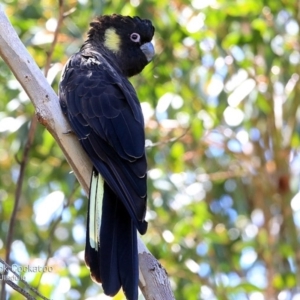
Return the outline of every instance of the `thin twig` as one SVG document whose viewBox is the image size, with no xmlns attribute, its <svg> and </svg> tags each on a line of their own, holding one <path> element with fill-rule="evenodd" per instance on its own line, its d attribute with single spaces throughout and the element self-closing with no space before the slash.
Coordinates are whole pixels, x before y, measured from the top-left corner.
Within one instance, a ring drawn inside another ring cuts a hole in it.
<svg viewBox="0 0 300 300">
<path fill-rule="evenodd" d="M 46 64 L 45 62 L 44 73 L 46 77 L 51 66 L 50 65 L 51 63 L 54 50 L 57 43 L 58 38 L 63 21 L 65 16 L 64 11 L 64 0 L 59 0 L 59 14 L 57 22 L 57 25 L 54 34 L 53 40 L 50 47 L 49 51 L 47 53 Z"/>
<path fill-rule="evenodd" d="M 20 287 L 11 280 L 5 279 L 3 279 L 3 281 L 6 285 L 7 284 L 16 291 L 20 294 L 26 297 L 26 299 L 32 300 L 36 300 L 34 299 L 36 298 L 31 295 L 26 291 Z"/>
<path fill-rule="evenodd" d="M 5 271 L 3 274 L 3 276 L 5 276 L 4 273 L 8 274 L 8 272 L 11 272 L 14 276 L 14 278 L 20 281 L 25 285 L 27 289 L 31 291 L 37 296 L 43 299 L 44 300 L 49 300 L 49 299 L 40 294 L 36 289 L 30 286 L 22 276 L 15 271 L 14 271 L 12 267 L 3 260 L 0 257 L 0 263 L 5 267 Z M 9 280 L 8 277 L 4 278 L 2 277 L 2 280 L 9 285 L 14 289 L 19 292 L 23 295 L 27 297 L 27 299 L 35 299 L 29 293 L 19 286 L 14 283 L 13 282 L 10 278 Z M 27 296 L 29 295 L 30 297 Z"/>
<path fill-rule="evenodd" d="M 212 181 L 221 181 L 226 180 L 232 178 L 239 178 L 243 177 L 248 176 L 252 173 L 251 172 L 246 170 L 246 169 L 241 168 L 236 170 L 221 171 L 213 173 L 206 173 L 198 174 L 197 176 L 197 180 L 200 182 L 205 182 L 209 180 Z"/>
<path fill-rule="evenodd" d="M 173 143 L 179 140 L 185 136 L 188 132 L 190 129 L 190 127 L 188 127 L 184 132 L 184 133 L 177 137 L 175 137 L 168 139 L 167 140 L 154 143 L 149 144 L 144 147 L 149 148 L 150 148 L 159 146 L 171 143 Z"/>
<path fill-rule="evenodd" d="M 9 257 L 10 253 L 11 247 L 14 230 L 14 227 L 21 194 L 22 190 L 22 184 L 23 184 L 25 168 L 28 160 L 29 154 L 30 149 L 33 141 L 36 128 L 37 124 L 37 119 L 33 118 L 30 125 L 28 136 L 20 166 L 20 171 L 17 183 L 15 195 L 15 201 L 13 210 L 12 215 L 10 219 L 10 221 L 8 233 L 6 241 L 6 261 L 9 265 L 10 261 Z"/>
<path fill-rule="evenodd" d="M 37 125 L 37 118 L 33 117 L 31 121 L 28 137 L 25 147 L 22 159 L 20 165 L 20 171 L 19 176 L 17 181 L 13 211 L 10 220 L 6 242 L 6 254 L 5 259 L 8 264 L 10 263 L 10 254 L 16 220 L 16 218 L 18 209 L 22 190 L 22 187 L 24 179 L 25 169 L 28 161 L 29 153 L 34 137 Z M 4 279 L 1 284 L 1 292 L 0 299 L 4 300 L 6 292 L 5 289 L 5 285 L 6 281 Z"/>
</svg>

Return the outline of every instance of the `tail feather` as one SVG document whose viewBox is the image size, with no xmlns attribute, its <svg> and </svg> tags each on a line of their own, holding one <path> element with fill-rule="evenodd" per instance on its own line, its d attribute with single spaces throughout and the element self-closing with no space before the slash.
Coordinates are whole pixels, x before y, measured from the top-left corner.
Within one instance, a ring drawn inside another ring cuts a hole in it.
<svg viewBox="0 0 300 300">
<path fill-rule="evenodd" d="M 103 216 L 101 225 L 100 236 L 100 260 L 101 270 L 102 286 L 106 294 L 112 296 L 116 294 L 121 287 L 121 283 L 119 275 L 118 256 L 118 222 L 118 205 L 116 197 L 108 186 L 109 185 L 105 184 L 105 189 L 103 203 Z"/>
<path fill-rule="evenodd" d="M 91 275 L 96 282 L 101 283 L 105 293 L 110 296 L 114 296 L 122 286 L 127 299 L 134 300 L 138 299 L 138 263 L 137 240 L 137 229 L 125 207 L 106 183 L 104 183 L 104 193 L 98 192 L 91 188 L 90 197 L 103 197 L 97 200 L 89 199 L 89 210 L 87 224 L 87 231 L 85 255 L 85 260 L 90 269 Z M 95 237 L 99 216 L 98 212 L 99 204 L 100 201 L 102 208 L 102 217 L 100 213 L 101 224 L 99 241 L 99 230 L 98 237 Z M 98 184 L 97 189 L 101 186 L 101 182 L 97 180 Z M 96 173 L 93 173 L 92 182 L 93 180 Z"/>
<path fill-rule="evenodd" d="M 122 212 L 122 210 L 126 210 L 123 204 L 121 210 L 122 216 L 120 216 L 119 228 L 118 239 L 119 244 L 118 251 L 119 274 L 121 279 L 123 289 L 127 299 L 138 299 L 138 280 L 139 276 L 138 261 L 137 233 L 137 230 L 134 225 L 132 220 L 128 214 Z"/>
<path fill-rule="evenodd" d="M 90 269 L 91 277 L 96 283 L 100 283 L 102 282 L 100 273 L 100 261 L 99 252 L 94 249 L 90 246 L 89 239 L 88 228 L 87 230 L 87 234 L 85 252 L 85 260 L 86 264 L 89 268 Z"/>
</svg>

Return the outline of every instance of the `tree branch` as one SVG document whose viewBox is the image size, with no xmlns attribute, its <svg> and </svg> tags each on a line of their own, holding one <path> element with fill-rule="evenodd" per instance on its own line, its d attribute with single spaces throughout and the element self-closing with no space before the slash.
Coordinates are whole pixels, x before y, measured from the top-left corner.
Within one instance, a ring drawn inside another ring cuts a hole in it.
<svg viewBox="0 0 300 300">
<path fill-rule="evenodd" d="M 92 169 L 92 164 L 80 145 L 78 140 L 71 134 L 64 134 L 70 131 L 70 127 L 63 115 L 61 111 L 57 95 L 50 86 L 42 73 L 20 40 L 5 14 L 2 7 L 0 5 L 0 55 L 10 68 L 30 98 L 35 108 L 38 121 L 48 129 L 62 150 L 67 160 L 74 172 L 83 189 L 88 195 L 90 176 Z M 140 286 L 144 295 L 147 300 L 162 299 L 167 300 L 174 299 L 166 272 L 139 239 L 139 252 L 140 268 L 142 276 L 140 276 Z M 154 268 L 154 266 L 159 266 L 159 268 Z M 155 290 L 151 289 L 155 286 Z"/>
</svg>

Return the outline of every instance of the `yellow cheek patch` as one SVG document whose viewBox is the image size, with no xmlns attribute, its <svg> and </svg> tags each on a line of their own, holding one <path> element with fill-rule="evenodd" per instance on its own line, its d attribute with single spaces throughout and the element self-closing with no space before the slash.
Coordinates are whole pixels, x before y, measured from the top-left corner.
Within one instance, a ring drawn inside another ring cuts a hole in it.
<svg viewBox="0 0 300 300">
<path fill-rule="evenodd" d="M 104 46 L 113 52 L 116 53 L 120 51 L 121 40 L 119 36 L 114 28 L 108 28 L 105 32 Z"/>
</svg>

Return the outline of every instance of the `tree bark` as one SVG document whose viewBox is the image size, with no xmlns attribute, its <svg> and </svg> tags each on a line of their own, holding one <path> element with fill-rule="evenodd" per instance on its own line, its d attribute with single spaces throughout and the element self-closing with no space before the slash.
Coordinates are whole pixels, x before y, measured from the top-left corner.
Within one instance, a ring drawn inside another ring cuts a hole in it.
<svg viewBox="0 0 300 300">
<path fill-rule="evenodd" d="M 92 166 L 91 162 L 79 143 L 78 139 L 72 134 L 65 134 L 71 130 L 67 121 L 61 111 L 57 95 L 51 87 L 31 56 L 30 55 L 16 33 L 0 5 L 0 54 L 15 76 L 22 86 L 34 105 L 37 117 L 40 123 L 45 126 L 52 135 L 62 150 L 76 177 L 88 195 Z M 165 300 L 174 299 L 166 271 L 152 255 L 140 239 L 138 239 L 140 274 L 139 285 L 144 295 L 146 300 Z"/>
</svg>

